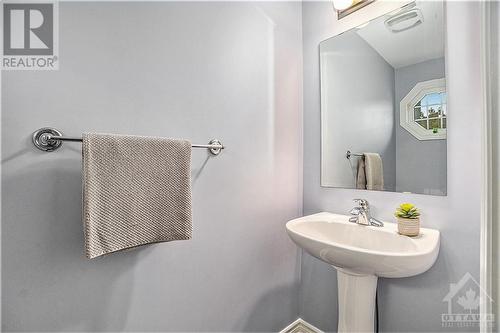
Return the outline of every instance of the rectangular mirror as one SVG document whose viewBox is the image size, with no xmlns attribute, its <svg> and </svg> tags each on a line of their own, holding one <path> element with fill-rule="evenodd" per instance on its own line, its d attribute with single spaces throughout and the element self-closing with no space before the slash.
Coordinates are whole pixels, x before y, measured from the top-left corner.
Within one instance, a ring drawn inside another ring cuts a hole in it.
<svg viewBox="0 0 500 333">
<path fill-rule="evenodd" d="M 444 4 L 439 1 L 418 1 L 320 43 L 321 95 L 321 186 L 417 193 L 435 195 L 447 195 L 447 142 L 446 138 L 448 113 L 445 74 Z"/>
</svg>

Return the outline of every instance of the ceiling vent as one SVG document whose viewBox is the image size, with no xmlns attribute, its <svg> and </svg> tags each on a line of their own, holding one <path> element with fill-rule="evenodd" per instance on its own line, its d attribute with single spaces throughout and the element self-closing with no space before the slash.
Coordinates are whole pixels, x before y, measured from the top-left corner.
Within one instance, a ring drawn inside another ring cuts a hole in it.
<svg viewBox="0 0 500 333">
<path fill-rule="evenodd" d="M 420 9 L 415 8 L 408 11 L 405 11 L 401 13 L 396 14 L 388 18 L 384 23 L 388 30 L 394 33 L 397 33 L 405 31 L 415 27 L 423 23 L 424 19 L 423 15 Z"/>
</svg>

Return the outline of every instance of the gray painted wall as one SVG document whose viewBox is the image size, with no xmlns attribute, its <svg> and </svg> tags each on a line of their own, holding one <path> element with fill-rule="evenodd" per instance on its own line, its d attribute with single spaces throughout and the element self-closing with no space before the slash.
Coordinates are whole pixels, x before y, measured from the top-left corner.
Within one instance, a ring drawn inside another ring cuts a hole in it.
<svg viewBox="0 0 500 333">
<path fill-rule="evenodd" d="M 479 122 L 470 122 L 471 117 L 479 117 L 481 104 L 479 52 L 479 2 L 448 2 L 446 7 L 447 27 L 447 59 L 449 106 L 453 113 L 449 120 L 448 147 L 448 195 L 444 197 L 326 188 L 320 188 L 320 92 L 318 44 L 323 40 L 332 36 L 341 23 L 336 21 L 330 2 L 303 2 L 304 107 L 304 214 L 326 211 L 345 213 L 353 207 L 352 198 L 363 197 L 371 202 L 374 216 L 393 222 L 392 212 L 399 203 L 409 200 L 423 209 L 422 222 L 425 226 L 441 230 L 441 252 L 435 265 L 427 272 L 419 276 L 403 279 L 380 279 L 379 284 L 380 328 L 385 332 L 433 332 L 437 331 L 450 332 L 458 330 L 441 328 L 441 314 L 447 312 L 447 306 L 441 299 L 447 294 L 450 283 L 456 282 L 468 271 L 479 280 L 480 159 L 476 158 L 480 148 L 480 131 Z M 334 269 L 307 254 L 303 253 L 300 290 L 300 316 L 323 330 L 334 331 L 337 326 L 337 309 L 336 274 Z M 375 8 L 376 3 L 365 8 L 365 12 Z"/>
<path fill-rule="evenodd" d="M 299 265 L 297 249 L 284 232 L 284 222 L 301 214 L 301 110 L 302 106 L 301 3 L 75 3 L 61 2 L 60 7 L 60 71 L 3 72 L 2 99 L 2 310 L 4 331 L 277 331 L 297 318 Z M 89 261 L 84 258 L 81 218 L 80 145 L 67 142 L 58 152 L 46 153 L 35 150 L 30 141 L 30 133 L 41 126 L 54 126 L 68 135 L 78 135 L 85 130 L 188 138 L 197 143 L 206 143 L 210 138 L 219 137 L 228 147 L 218 158 L 210 158 L 204 150 L 193 150 L 194 232 L 192 240 L 147 246 Z"/>
<path fill-rule="evenodd" d="M 444 58 L 431 60 L 401 68 L 395 70 L 395 95 L 396 99 L 395 104 L 397 108 L 396 117 L 396 152 L 397 156 L 396 177 L 397 191 L 406 191 L 416 193 L 439 195 L 446 195 L 446 173 L 447 169 L 446 148 L 446 140 L 419 140 L 399 125 L 400 121 L 400 116 L 399 109 L 401 101 L 418 82 L 441 78 L 445 78 L 445 63 Z M 450 110 L 451 115 L 455 112 Z"/>
<path fill-rule="evenodd" d="M 396 187 L 396 142 L 394 118 L 395 88 L 394 69 L 363 39 L 354 31 L 349 31 L 335 38 L 323 42 L 320 46 L 322 93 L 322 101 L 323 105 L 321 133 L 322 137 L 321 176 L 322 185 L 349 188 L 355 188 L 355 177 L 358 158 L 353 156 L 350 161 L 346 159 L 346 151 L 359 152 L 375 152 L 380 154 L 383 160 L 384 180 L 385 189 L 394 191 Z"/>
</svg>

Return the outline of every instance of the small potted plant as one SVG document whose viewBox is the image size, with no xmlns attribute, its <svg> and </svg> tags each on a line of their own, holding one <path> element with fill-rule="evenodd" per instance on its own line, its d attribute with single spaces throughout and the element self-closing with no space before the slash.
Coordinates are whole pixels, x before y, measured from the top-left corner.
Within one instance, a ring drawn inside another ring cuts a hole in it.
<svg viewBox="0 0 500 333">
<path fill-rule="evenodd" d="M 416 207 L 412 204 L 408 203 L 402 203 L 396 210 L 395 215 L 397 219 L 398 223 L 398 232 L 403 235 L 410 236 L 410 237 L 419 235 L 420 227 L 420 213 Z"/>
</svg>

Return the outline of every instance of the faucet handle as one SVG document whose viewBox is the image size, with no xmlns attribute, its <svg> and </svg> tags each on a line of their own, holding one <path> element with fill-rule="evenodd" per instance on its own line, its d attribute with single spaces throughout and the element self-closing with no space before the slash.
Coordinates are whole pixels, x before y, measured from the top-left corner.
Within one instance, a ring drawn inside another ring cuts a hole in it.
<svg viewBox="0 0 500 333">
<path fill-rule="evenodd" d="M 365 199 L 353 199 L 354 202 L 358 202 L 361 208 L 365 209 L 369 208 L 369 202 Z"/>
<path fill-rule="evenodd" d="M 352 209 L 351 208 L 350 214 L 356 216 L 360 214 L 361 207 L 356 207 Z"/>
</svg>

